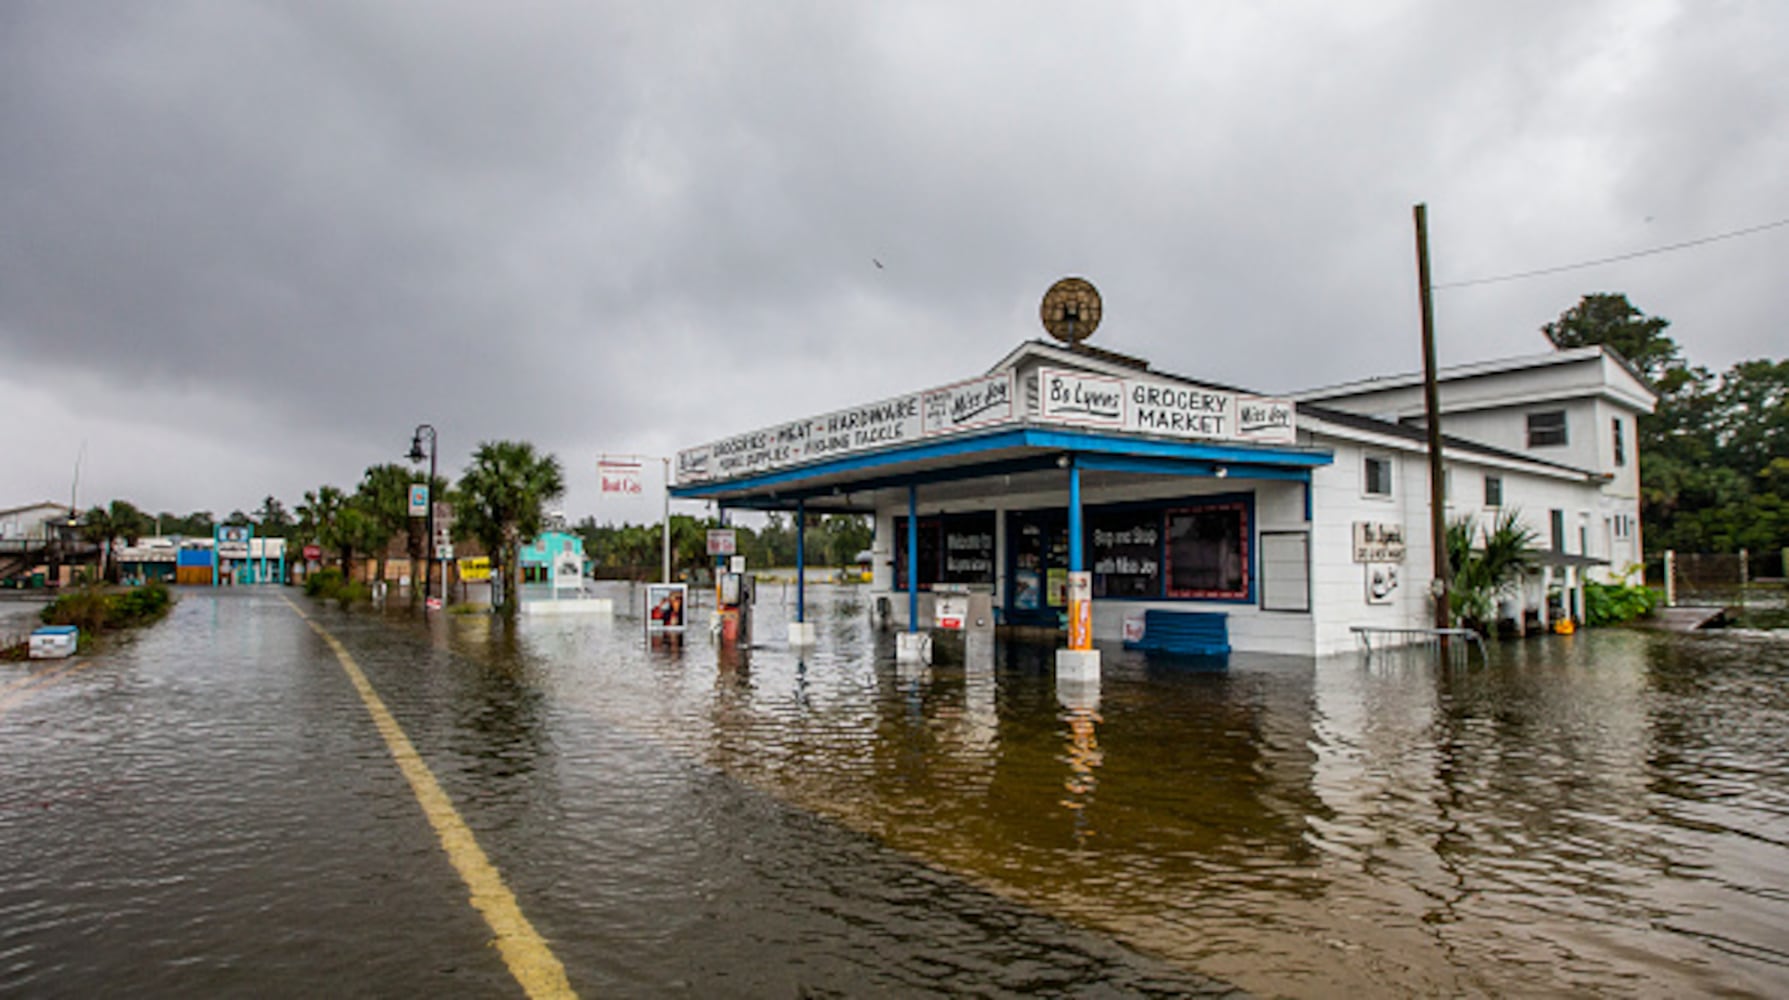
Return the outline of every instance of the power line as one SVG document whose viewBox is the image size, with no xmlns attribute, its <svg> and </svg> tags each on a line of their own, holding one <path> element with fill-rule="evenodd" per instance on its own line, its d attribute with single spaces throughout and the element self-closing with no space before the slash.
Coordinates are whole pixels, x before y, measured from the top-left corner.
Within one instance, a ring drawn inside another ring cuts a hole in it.
<svg viewBox="0 0 1789 1000">
<path fill-rule="evenodd" d="M 1586 268 L 1684 249 L 1735 238 L 1789 225 L 1788 218 L 1729 232 L 1594 260 L 1504 275 L 1451 282 L 1433 285 L 1432 290 L 1439 290 L 1519 280 Z"/>
</svg>

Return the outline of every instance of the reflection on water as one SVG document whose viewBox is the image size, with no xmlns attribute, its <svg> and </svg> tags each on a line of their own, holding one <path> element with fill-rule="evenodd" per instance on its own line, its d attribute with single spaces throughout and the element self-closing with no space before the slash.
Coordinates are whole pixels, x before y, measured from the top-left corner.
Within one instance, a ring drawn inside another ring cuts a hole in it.
<svg viewBox="0 0 1789 1000">
<path fill-rule="evenodd" d="M 917 668 L 895 664 L 892 637 L 876 631 L 854 592 L 810 588 L 822 642 L 800 654 L 782 646 L 778 603 L 760 605 L 756 649 L 718 649 L 696 632 L 680 647 L 648 646 L 635 616 L 585 623 L 548 619 L 528 623 L 521 653 L 554 698 L 689 755 L 999 893 L 1107 931 L 1180 964 L 1263 992 L 1316 995 L 1356 989 L 1374 993 L 1784 993 L 1789 981 L 1789 759 L 1781 750 L 1789 719 L 1789 644 L 1610 632 L 1537 640 L 1496 648 L 1491 666 L 1440 667 L 1421 654 L 1324 661 L 1236 655 L 1227 668 L 1153 661 L 1108 649 L 1103 679 L 1091 685 L 1057 685 L 1048 648 L 965 648 L 960 662 Z"/>
</svg>

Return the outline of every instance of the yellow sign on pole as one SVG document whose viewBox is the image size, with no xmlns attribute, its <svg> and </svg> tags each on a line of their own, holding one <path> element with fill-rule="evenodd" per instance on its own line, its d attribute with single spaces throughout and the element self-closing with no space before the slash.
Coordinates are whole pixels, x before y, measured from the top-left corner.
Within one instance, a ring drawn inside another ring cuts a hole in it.
<svg viewBox="0 0 1789 1000">
<path fill-rule="evenodd" d="M 491 571 L 488 557 L 481 556 L 458 559 L 457 563 L 460 579 L 465 582 L 481 582 L 489 580 Z"/>
</svg>

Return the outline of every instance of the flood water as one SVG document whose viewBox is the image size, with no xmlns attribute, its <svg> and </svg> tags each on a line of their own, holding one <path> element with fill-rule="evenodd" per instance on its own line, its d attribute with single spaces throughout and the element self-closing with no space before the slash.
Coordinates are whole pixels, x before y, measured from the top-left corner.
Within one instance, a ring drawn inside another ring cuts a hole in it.
<svg viewBox="0 0 1789 1000">
<path fill-rule="evenodd" d="M 1491 665 L 1444 666 L 1425 653 L 1321 660 L 1235 655 L 1224 670 L 1107 650 L 1098 687 L 1056 685 L 1050 650 L 1024 646 L 968 651 L 965 663 L 915 670 L 893 665 L 892 639 L 867 627 L 867 611 L 847 593 L 820 596 L 821 644 L 800 660 L 765 633 L 748 658 L 717 658 L 704 639 L 676 653 L 599 654 L 601 626 L 562 624 L 524 637 L 529 658 L 554 665 L 555 694 L 791 801 L 1007 896 L 1256 992 L 1313 996 L 1563 992 L 1604 995 L 1789 992 L 1789 636 L 1682 636 L 1612 630 L 1495 646 Z M 773 631 L 783 612 L 773 594 L 759 612 Z"/>
<path fill-rule="evenodd" d="M 1233 655 L 1226 669 L 1108 651 L 1098 685 L 1058 685 L 1048 648 L 977 646 L 929 668 L 903 666 L 853 589 L 809 588 L 819 646 L 799 656 L 781 641 L 782 594 L 763 592 L 755 648 L 718 650 L 703 632 L 674 645 L 644 638 L 637 591 L 616 585 L 613 619 L 526 617 L 512 633 L 487 616 L 414 617 L 302 605 L 352 650 L 585 995 L 1191 994 L 1238 988 L 1263 995 L 1789 995 L 1789 644 L 1780 633 L 1682 637 L 1609 630 L 1495 646 L 1491 664 L 1442 665 L 1421 654 L 1323 659 Z M 293 610 L 272 590 L 241 595 L 188 591 L 169 621 L 100 656 L 94 668 L 30 700 L 0 698 L 0 992 L 151 992 L 514 993 L 479 924 L 348 683 Z"/>
</svg>

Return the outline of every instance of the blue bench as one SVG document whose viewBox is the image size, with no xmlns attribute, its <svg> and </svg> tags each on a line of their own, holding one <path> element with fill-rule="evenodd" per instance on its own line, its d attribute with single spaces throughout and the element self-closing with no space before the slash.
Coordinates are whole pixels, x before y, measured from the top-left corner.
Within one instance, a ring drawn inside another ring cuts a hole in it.
<svg viewBox="0 0 1789 1000">
<path fill-rule="evenodd" d="M 1227 630 L 1227 614 L 1220 612 L 1146 610 L 1144 634 L 1142 640 L 1124 642 L 1125 648 L 1180 655 L 1228 655 L 1231 651 Z"/>
</svg>

